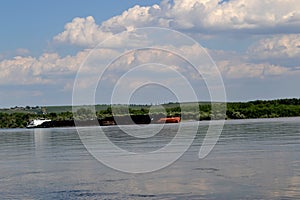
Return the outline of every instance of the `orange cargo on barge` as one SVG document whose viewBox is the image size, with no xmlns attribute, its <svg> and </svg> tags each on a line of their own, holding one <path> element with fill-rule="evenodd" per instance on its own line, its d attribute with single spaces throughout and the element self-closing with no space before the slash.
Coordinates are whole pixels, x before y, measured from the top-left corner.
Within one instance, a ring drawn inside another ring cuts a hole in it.
<svg viewBox="0 0 300 200">
<path fill-rule="evenodd" d="M 168 117 L 164 118 L 161 118 L 156 122 L 161 123 L 178 123 L 182 120 L 181 119 L 180 117 Z"/>
</svg>

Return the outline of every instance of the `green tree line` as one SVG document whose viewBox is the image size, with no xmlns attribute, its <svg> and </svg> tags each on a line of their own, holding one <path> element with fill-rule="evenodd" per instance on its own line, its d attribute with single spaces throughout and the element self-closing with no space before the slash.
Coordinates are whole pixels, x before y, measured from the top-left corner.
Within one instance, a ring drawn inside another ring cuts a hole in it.
<svg viewBox="0 0 300 200">
<path fill-rule="evenodd" d="M 300 99 L 293 98 L 295 99 L 261 100 L 246 102 L 230 102 L 225 105 L 224 103 L 197 103 L 185 104 L 171 103 L 158 106 L 150 106 L 146 105 L 142 106 L 134 106 L 130 105 L 129 108 L 126 106 L 108 106 L 107 109 L 99 110 L 94 113 L 88 108 L 80 108 L 74 113 L 68 111 L 59 113 L 36 114 L 30 113 L 0 113 L 0 128 L 24 128 L 31 120 L 39 118 L 45 118 L 57 121 L 78 119 L 83 120 L 102 119 L 114 116 L 134 115 L 136 116 L 141 115 L 180 116 L 185 120 L 199 120 L 224 119 L 238 119 L 261 118 L 267 118 L 290 117 L 300 116 Z"/>
</svg>

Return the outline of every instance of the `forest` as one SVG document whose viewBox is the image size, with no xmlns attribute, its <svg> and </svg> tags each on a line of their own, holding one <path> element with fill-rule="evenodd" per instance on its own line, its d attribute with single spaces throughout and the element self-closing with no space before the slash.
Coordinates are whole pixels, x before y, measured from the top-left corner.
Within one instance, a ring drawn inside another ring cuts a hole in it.
<svg viewBox="0 0 300 200">
<path fill-rule="evenodd" d="M 99 105 L 94 107 L 96 112 L 92 112 L 92 106 L 87 106 L 79 107 L 72 112 L 72 107 L 56 107 L 55 109 L 50 107 L 37 107 L 33 108 L 27 107 L 23 109 L 18 108 L 4 109 L 0 109 L 0 128 L 24 128 L 32 119 L 43 118 L 58 121 L 79 119 L 77 120 L 88 120 L 108 118 L 114 116 L 121 116 L 128 115 L 132 116 L 147 115 L 173 116 L 180 116 L 184 122 L 184 120 L 203 120 L 234 119 L 267 118 L 292 117 L 300 116 L 300 99 L 295 98 L 291 99 L 265 100 L 260 100 L 245 102 L 210 103 L 206 102 L 192 103 L 170 103 L 152 106 L 150 105 Z"/>
</svg>

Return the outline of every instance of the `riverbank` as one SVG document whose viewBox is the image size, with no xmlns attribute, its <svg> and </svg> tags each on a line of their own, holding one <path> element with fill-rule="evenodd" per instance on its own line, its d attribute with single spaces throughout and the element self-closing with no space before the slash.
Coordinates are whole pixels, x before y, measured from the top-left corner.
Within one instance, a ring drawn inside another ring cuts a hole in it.
<svg viewBox="0 0 300 200">
<path fill-rule="evenodd" d="M 213 103 L 204 102 L 186 103 L 171 103 L 154 106 L 148 105 L 99 105 L 95 106 L 96 110 L 96 114 L 92 112 L 93 106 L 82 106 L 77 108 L 76 112 L 71 112 L 71 106 L 62 106 L 61 108 L 62 112 L 58 112 L 60 107 L 34 107 L 34 110 L 30 107 L 24 108 L 15 107 L 12 109 L 4 109 L 0 110 L 0 128 L 25 128 L 29 121 L 40 118 L 45 118 L 55 122 L 55 123 L 64 125 L 64 123 L 73 125 L 75 120 L 89 123 L 94 120 L 109 125 L 113 125 L 114 118 L 123 118 L 130 122 L 134 121 L 141 124 L 149 124 L 152 118 L 158 119 L 169 116 L 180 117 L 184 120 L 194 120 L 199 121 L 217 119 L 245 119 L 268 118 L 295 117 L 300 116 L 300 99 L 292 98 L 294 99 L 282 99 L 265 101 L 261 100 L 246 102 Z M 213 105 L 216 109 L 212 110 Z M 198 110 L 194 108 L 199 108 Z"/>
</svg>

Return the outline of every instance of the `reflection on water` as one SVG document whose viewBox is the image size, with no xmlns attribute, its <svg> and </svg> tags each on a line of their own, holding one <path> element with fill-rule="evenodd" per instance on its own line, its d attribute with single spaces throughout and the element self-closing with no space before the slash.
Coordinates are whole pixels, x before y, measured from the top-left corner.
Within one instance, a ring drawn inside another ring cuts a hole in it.
<svg viewBox="0 0 300 200">
<path fill-rule="evenodd" d="M 97 161 L 87 152 L 79 139 L 75 129 L 71 128 L 59 129 L 38 129 L 28 130 L 24 129 L 0 130 L 0 193 L 1 199 L 300 199 L 300 118 L 290 118 L 288 119 L 244 120 L 228 121 L 218 143 L 208 157 L 198 160 L 198 152 L 207 126 L 207 122 L 190 123 L 191 127 L 195 125 L 200 126 L 199 133 L 190 149 L 174 164 L 159 171 L 147 174 L 127 174 L 115 171 L 103 165 Z M 164 138 L 163 134 L 147 144 L 145 148 L 153 146 L 158 147 L 165 143 L 168 135 Z M 139 139 L 124 144 L 130 145 L 139 145 Z M 106 127 L 108 133 L 113 131 L 114 127 Z M 94 131 L 94 127 L 90 127 L 86 130 Z M 170 132 L 173 127 L 169 127 Z"/>
</svg>

